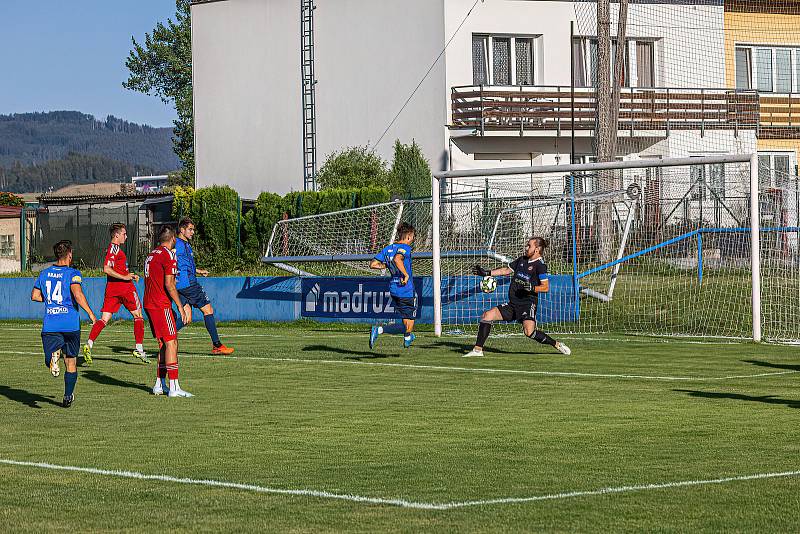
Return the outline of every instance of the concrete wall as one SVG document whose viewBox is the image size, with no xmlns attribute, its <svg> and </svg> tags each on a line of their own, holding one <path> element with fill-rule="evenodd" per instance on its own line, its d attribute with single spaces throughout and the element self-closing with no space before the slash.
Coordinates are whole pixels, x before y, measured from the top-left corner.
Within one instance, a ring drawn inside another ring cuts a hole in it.
<svg viewBox="0 0 800 534">
<path fill-rule="evenodd" d="M 192 27 L 196 165 L 198 185 L 227 184 L 237 190 L 241 196 L 253 198 L 262 191 L 284 192 L 303 189 L 301 124 L 299 2 L 287 0 L 231 0 L 192 6 Z"/>
<path fill-rule="evenodd" d="M 321 165 L 327 155 L 346 146 L 371 144 L 384 159 L 391 161 L 395 139 L 408 144 L 415 138 L 434 170 L 442 170 L 446 161 L 445 127 L 449 89 L 446 82 L 443 58 L 436 64 L 404 111 L 378 144 L 378 140 L 445 46 L 443 0 L 318 0 L 315 15 L 317 98 L 318 157 Z"/>
<path fill-rule="evenodd" d="M 198 186 L 227 183 L 245 197 L 255 197 L 260 191 L 286 192 L 303 189 L 300 61 L 300 5 L 296 0 L 231 0 L 192 7 L 195 128 Z M 348 146 L 375 144 L 444 46 L 442 1 L 419 0 L 318 0 L 315 13 L 317 137 L 318 166 L 322 165 L 327 155 Z M 434 169 L 443 168 L 445 143 L 446 95 L 444 63 L 440 60 L 403 113 L 375 149 L 383 158 L 391 159 L 395 138 L 409 144 L 415 138 Z"/>
</svg>

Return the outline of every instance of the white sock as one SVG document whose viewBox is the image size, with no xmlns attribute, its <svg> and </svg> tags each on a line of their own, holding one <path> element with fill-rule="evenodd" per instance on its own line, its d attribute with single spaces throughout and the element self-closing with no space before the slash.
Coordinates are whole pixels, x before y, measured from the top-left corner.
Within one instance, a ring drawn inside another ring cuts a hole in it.
<svg viewBox="0 0 800 534">
<path fill-rule="evenodd" d="M 169 382 L 169 389 L 177 391 L 180 390 L 179 384 L 178 383 L 178 379 L 170 379 Z"/>
<path fill-rule="evenodd" d="M 89 346 L 90 350 L 93 346 L 94 341 L 90 339 L 88 339 L 87 341 L 87 345 Z"/>
<path fill-rule="evenodd" d="M 377 330 L 379 335 L 384 333 L 384 330 L 382 326 L 378 326 Z"/>
<path fill-rule="evenodd" d="M 406 333 L 404 336 L 405 339 L 407 340 L 411 338 L 411 333 Z"/>
<path fill-rule="evenodd" d="M 144 353 L 143 344 L 136 344 L 136 351 L 140 352 L 138 353 Z"/>
<path fill-rule="evenodd" d="M 158 377 L 157 376 L 154 386 L 154 388 L 162 388 L 163 390 L 163 387 L 161 379 Z"/>
</svg>

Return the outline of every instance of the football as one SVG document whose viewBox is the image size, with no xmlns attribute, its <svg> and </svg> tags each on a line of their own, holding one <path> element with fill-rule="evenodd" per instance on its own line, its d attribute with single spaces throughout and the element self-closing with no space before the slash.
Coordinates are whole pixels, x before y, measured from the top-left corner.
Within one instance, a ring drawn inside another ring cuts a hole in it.
<svg viewBox="0 0 800 534">
<path fill-rule="evenodd" d="M 495 278 L 491 276 L 487 276 L 482 279 L 480 286 L 481 290 L 485 293 L 492 293 L 496 290 L 497 286 L 497 282 Z"/>
</svg>

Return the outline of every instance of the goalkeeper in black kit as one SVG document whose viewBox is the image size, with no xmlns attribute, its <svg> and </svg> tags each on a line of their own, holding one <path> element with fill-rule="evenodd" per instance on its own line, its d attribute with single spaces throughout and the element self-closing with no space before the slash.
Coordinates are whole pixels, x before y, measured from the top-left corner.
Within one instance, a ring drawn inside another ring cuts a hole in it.
<svg viewBox="0 0 800 534">
<path fill-rule="evenodd" d="M 550 243 L 547 239 L 540 237 L 532 237 L 527 242 L 524 255 L 505 267 L 489 270 L 477 265 L 473 268 L 473 273 L 480 276 L 513 276 L 509 289 L 508 302 L 482 313 L 475 347 L 463 357 L 483 357 L 483 347 L 490 333 L 493 323 L 497 321 L 517 321 L 521 323 L 525 335 L 540 343 L 550 345 L 563 354 L 570 355 L 572 351 L 563 343 L 555 340 L 542 331 L 537 329 L 536 320 L 536 311 L 539 293 L 546 293 L 549 289 L 547 267 L 541 255 Z"/>
</svg>

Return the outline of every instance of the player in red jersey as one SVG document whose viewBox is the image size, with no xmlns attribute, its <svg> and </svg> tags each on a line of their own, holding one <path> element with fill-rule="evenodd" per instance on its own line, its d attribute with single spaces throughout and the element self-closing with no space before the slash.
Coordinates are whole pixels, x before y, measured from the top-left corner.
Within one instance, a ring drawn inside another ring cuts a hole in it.
<svg viewBox="0 0 800 534">
<path fill-rule="evenodd" d="M 110 228 L 111 241 L 106 252 L 103 270 L 107 277 L 104 300 L 101 318 L 95 322 L 90 332 L 88 340 L 83 349 L 83 354 L 87 365 L 92 363 L 92 349 L 95 341 L 114 314 L 123 306 L 130 312 L 134 320 L 134 327 L 135 349 L 132 354 L 143 363 L 150 363 L 143 347 L 144 323 L 140 302 L 134 282 L 139 281 L 139 276 L 128 271 L 126 255 L 122 248 L 127 239 L 127 233 L 124 223 L 113 223 Z"/>
<path fill-rule="evenodd" d="M 181 389 L 178 380 L 178 353 L 177 330 L 172 309 L 172 301 L 176 304 L 184 324 L 186 319 L 176 287 L 175 278 L 177 271 L 177 264 L 173 250 L 176 242 L 176 233 L 170 225 L 163 225 L 158 234 L 160 246 L 151 252 L 144 265 L 145 277 L 144 310 L 147 314 L 153 336 L 159 340 L 160 346 L 156 381 L 152 391 L 155 396 L 165 393 L 165 379 L 169 377 L 168 397 L 191 397 L 191 394 Z"/>
</svg>

